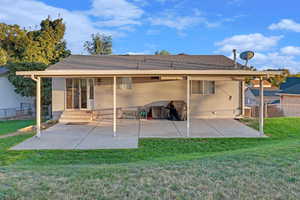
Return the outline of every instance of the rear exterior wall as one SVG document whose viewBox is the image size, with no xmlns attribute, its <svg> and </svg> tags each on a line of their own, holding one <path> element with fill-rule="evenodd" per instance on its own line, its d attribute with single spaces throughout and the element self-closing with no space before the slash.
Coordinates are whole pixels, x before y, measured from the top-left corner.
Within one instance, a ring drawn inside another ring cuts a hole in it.
<svg viewBox="0 0 300 200">
<path fill-rule="evenodd" d="M 181 100 L 186 101 L 186 94 L 187 80 L 179 80 L 161 81 L 148 78 L 133 78 L 132 89 L 117 89 L 117 107 L 128 107 L 143 106 L 149 104 L 169 101 L 174 100 Z M 191 94 L 190 100 L 191 104 L 190 103 L 191 116 L 195 118 L 232 118 L 241 114 L 241 90 L 239 81 L 215 81 L 215 94 L 209 95 Z M 94 109 L 110 109 L 113 105 L 113 78 L 101 78 L 101 80 L 95 81 L 95 92 Z M 65 78 L 54 78 L 52 82 L 53 114 L 57 113 L 58 114 L 65 110 Z"/>
</svg>

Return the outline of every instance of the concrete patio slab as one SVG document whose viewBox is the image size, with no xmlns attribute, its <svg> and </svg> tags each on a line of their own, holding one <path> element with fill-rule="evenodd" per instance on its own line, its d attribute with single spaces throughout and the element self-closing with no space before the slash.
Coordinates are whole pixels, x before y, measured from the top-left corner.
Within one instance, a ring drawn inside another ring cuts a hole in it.
<svg viewBox="0 0 300 200">
<path fill-rule="evenodd" d="M 138 138 L 137 133 L 133 133 L 121 136 L 113 137 L 111 126 L 107 125 L 101 126 L 101 124 L 81 125 L 75 125 L 57 124 L 42 132 L 41 138 L 32 137 L 17 145 L 11 148 L 11 150 L 23 150 L 52 149 L 119 149 L 138 148 Z"/>
<path fill-rule="evenodd" d="M 138 138 L 185 138 L 187 134 L 186 125 L 186 121 L 151 120 L 117 120 L 117 136 L 113 138 L 112 126 L 112 122 L 106 122 L 82 125 L 74 125 L 58 124 L 42 132 L 42 136 L 40 138 L 32 137 L 17 145 L 11 148 L 13 150 L 46 149 L 119 149 L 138 148 Z M 243 138 L 261 137 L 259 132 L 233 119 L 193 119 L 191 121 L 190 138 L 232 138 L 234 137 Z"/>
</svg>

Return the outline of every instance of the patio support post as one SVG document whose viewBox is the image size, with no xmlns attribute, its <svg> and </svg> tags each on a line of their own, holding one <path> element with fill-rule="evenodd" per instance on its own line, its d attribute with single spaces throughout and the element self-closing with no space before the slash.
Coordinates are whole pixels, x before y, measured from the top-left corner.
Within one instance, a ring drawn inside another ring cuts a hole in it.
<svg viewBox="0 0 300 200">
<path fill-rule="evenodd" d="M 241 99 L 242 97 L 241 102 L 241 113 L 243 117 L 245 114 L 245 82 L 243 79 L 241 82 L 241 91 L 242 94 L 241 97 L 242 95 Z"/>
<path fill-rule="evenodd" d="M 260 105 L 259 120 L 259 130 L 261 135 L 264 135 L 264 93 L 263 78 L 260 78 Z"/>
<path fill-rule="evenodd" d="M 36 136 L 39 137 L 41 136 L 41 78 L 39 77 L 34 77 L 32 74 L 31 79 L 34 80 L 36 83 Z"/>
<path fill-rule="evenodd" d="M 187 100 L 186 98 L 187 104 L 187 137 L 190 137 L 190 76 L 187 76 L 187 91 L 186 95 L 188 96 L 186 96 Z"/>
<path fill-rule="evenodd" d="M 116 107 L 116 79 L 117 79 L 115 75 L 113 78 L 113 135 L 115 138 L 116 134 L 116 119 L 117 115 L 116 110 L 117 112 Z"/>
</svg>

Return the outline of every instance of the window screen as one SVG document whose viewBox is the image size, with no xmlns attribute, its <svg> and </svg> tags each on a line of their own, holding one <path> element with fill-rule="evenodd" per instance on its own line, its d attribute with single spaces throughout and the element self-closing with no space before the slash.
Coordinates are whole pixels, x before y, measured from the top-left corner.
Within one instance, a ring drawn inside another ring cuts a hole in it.
<svg viewBox="0 0 300 200">
<path fill-rule="evenodd" d="M 201 80 L 197 81 L 192 81 L 192 94 L 197 94 L 208 95 L 215 94 L 215 81 L 204 81 Z"/>
<path fill-rule="evenodd" d="M 132 78 L 130 77 L 122 77 L 117 79 L 118 81 L 118 89 L 132 89 Z"/>
</svg>

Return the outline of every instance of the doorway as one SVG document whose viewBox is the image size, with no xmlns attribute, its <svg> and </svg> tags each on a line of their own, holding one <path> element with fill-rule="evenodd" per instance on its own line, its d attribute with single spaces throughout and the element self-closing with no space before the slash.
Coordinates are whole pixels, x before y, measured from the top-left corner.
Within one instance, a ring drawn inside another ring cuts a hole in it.
<svg viewBox="0 0 300 200">
<path fill-rule="evenodd" d="M 66 108 L 69 109 L 87 109 L 88 107 L 88 84 L 87 79 L 69 78 L 67 78 L 66 81 Z"/>
</svg>

